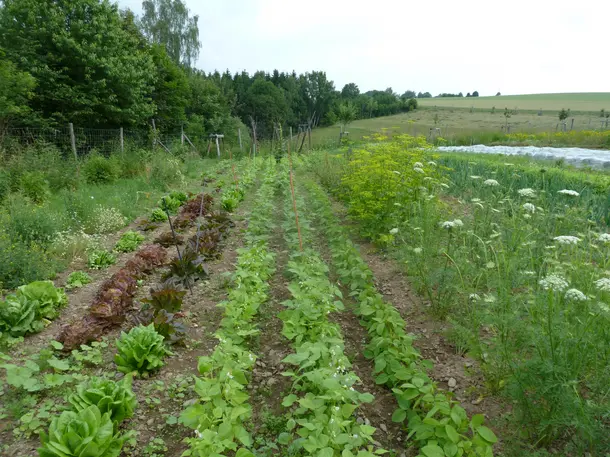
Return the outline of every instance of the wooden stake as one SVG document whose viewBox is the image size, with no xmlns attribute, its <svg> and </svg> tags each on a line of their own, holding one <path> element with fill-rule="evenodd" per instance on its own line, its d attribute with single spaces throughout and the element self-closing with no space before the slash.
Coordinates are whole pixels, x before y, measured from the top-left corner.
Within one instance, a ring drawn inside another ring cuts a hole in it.
<svg viewBox="0 0 610 457">
<path fill-rule="evenodd" d="M 123 127 L 120 127 L 120 144 L 121 152 L 123 155 L 124 151 L 124 132 Z"/>
<path fill-rule="evenodd" d="M 74 130 L 73 123 L 69 123 L 69 130 L 71 142 L 71 145 L 73 152 L 75 160 L 78 160 L 76 145 L 75 140 L 75 135 Z"/>
<path fill-rule="evenodd" d="M 291 152 L 290 147 L 288 148 L 289 164 L 290 184 L 293 204 L 293 208 L 295 215 L 295 220 L 297 228 L 299 243 L 300 251 L 303 252 L 303 246 L 301 233 L 296 202 L 295 191 L 294 187 L 293 174 L 293 170 Z"/>
<path fill-rule="evenodd" d="M 215 138 L 217 153 L 218 160 L 221 156 L 220 152 L 219 139 L 217 135 Z"/>
<path fill-rule="evenodd" d="M 240 152 L 243 152 L 242 138 L 241 134 L 241 130 L 242 129 L 238 128 L 238 136 L 239 140 Z"/>
</svg>

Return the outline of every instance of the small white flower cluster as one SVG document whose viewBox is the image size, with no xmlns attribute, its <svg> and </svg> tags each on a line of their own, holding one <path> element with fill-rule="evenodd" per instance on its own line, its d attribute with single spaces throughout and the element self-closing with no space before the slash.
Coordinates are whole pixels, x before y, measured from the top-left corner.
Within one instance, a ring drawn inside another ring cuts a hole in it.
<svg viewBox="0 0 610 457">
<path fill-rule="evenodd" d="M 419 247 L 415 248 L 414 247 L 413 251 L 415 254 L 420 255 L 423 251 L 423 249 Z"/>
<path fill-rule="evenodd" d="M 602 291 L 603 292 L 610 292 L 610 278 L 602 278 L 600 279 L 595 281 L 595 283 L 594 283 L 598 290 Z"/>
<path fill-rule="evenodd" d="M 413 166 L 415 168 L 422 168 L 425 166 L 420 162 L 415 162 Z"/>
<path fill-rule="evenodd" d="M 475 293 L 469 295 L 469 300 L 474 302 L 479 301 L 481 299 L 479 295 Z"/>
<path fill-rule="evenodd" d="M 534 189 L 529 188 L 518 189 L 518 194 L 523 197 L 530 198 L 534 198 L 536 197 L 536 193 Z"/>
<path fill-rule="evenodd" d="M 573 289 L 568 289 L 565 294 L 565 299 L 569 301 L 578 302 L 583 302 L 587 300 L 587 298 L 585 294 L 579 290 L 577 289 L 571 288 Z"/>
<path fill-rule="evenodd" d="M 125 226 L 126 220 L 118 209 L 111 207 L 106 207 L 99 205 L 96 209 L 94 215 L 94 222 L 96 233 L 108 233 L 113 232 Z"/>
<path fill-rule="evenodd" d="M 566 189 L 564 189 L 557 192 L 560 194 L 570 196 L 577 197 L 580 195 L 577 191 Z"/>
<path fill-rule="evenodd" d="M 579 242 L 581 241 L 579 237 L 573 236 L 565 235 L 567 236 L 560 236 L 554 237 L 554 240 L 560 244 L 567 245 L 575 245 Z"/>
<path fill-rule="evenodd" d="M 554 274 L 552 274 L 540 280 L 539 283 L 543 290 L 553 290 L 551 291 L 561 292 L 567 289 L 569 285 L 567 281 L 561 277 Z"/>
<path fill-rule="evenodd" d="M 530 203 L 526 203 L 522 205 L 523 209 L 529 213 L 534 214 L 536 210 L 536 206 Z"/>
<path fill-rule="evenodd" d="M 478 180 L 482 178 L 480 177 L 482 176 L 472 175 L 469 177 L 474 180 Z"/>
<path fill-rule="evenodd" d="M 483 182 L 483 184 L 486 186 L 492 187 L 496 187 L 500 185 L 498 181 L 494 179 L 488 179 Z"/>
<path fill-rule="evenodd" d="M 430 161 L 429 160 L 428 165 L 435 167 L 437 166 L 436 162 L 432 161 Z"/>
<path fill-rule="evenodd" d="M 447 221 L 443 222 L 440 224 L 442 228 L 447 229 L 451 229 L 461 227 L 464 225 L 462 221 L 460 219 L 456 219 L 452 221 Z"/>
<path fill-rule="evenodd" d="M 399 229 L 398 228 L 395 228 L 391 229 L 389 233 L 393 235 L 397 234 L 399 231 Z"/>
<path fill-rule="evenodd" d="M 610 243 L 610 234 L 608 233 L 602 233 L 604 234 L 600 234 L 598 238 L 599 241 L 605 243 Z"/>
<path fill-rule="evenodd" d="M 418 167 L 414 167 L 413 170 L 417 173 L 421 174 L 425 174 L 425 172 L 422 168 Z"/>
</svg>

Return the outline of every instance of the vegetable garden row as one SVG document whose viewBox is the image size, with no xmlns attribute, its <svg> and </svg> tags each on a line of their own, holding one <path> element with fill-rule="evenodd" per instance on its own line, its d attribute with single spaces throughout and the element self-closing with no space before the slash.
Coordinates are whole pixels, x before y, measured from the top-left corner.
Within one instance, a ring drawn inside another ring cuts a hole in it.
<svg viewBox="0 0 610 457">
<path fill-rule="evenodd" d="M 490 457 L 500 435 L 503 455 L 518 455 L 551 445 L 567 454 L 586 451 L 595 455 L 606 447 L 608 351 L 607 270 L 609 238 L 604 231 L 608 207 L 592 178 L 488 160 L 474 163 L 460 155 L 439 157 L 420 139 L 404 136 L 390 141 L 380 138 L 358 150 L 281 159 L 244 160 L 206 172 L 203 193 L 191 197 L 170 193 L 140 228 L 124 233 L 111 255 L 121 259 L 110 277 L 92 282 L 98 288 L 86 312 L 68 317 L 70 295 L 46 281 L 23 286 L 0 304 L 0 319 L 5 347 L 0 382 L 0 449 L 7 455 L 35 455 L 34 444 L 40 434 L 39 456 L 264 456 L 367 457 L 385 455 Z M 410 329 L 410 322 L 377 287 L 374 273 L 354 240 L 356 236 L 372 239 L 378 248 L 397 260 L 420 293 L 430 321 L 447 323 L 438 333 L 455 348 L 456 360 L 467 362 L 485 378 L 484 396 L 494 396 L 514 411 L 508 423 L 484 411 L 469 415 L 452 393 L 441 388 Z M 263 335 L 286 348 L 277 376 L 284 378 L 273 420 L 272 446 L 256 435 L 265 404 L 276 400 L 259 398 L 261 342 L 265 319 L 278 319 L 282 334 Z M 384 425 L 361 420 L 363 409 L 380 407 L 364 376 L 373 378 L 376 395 L 393 397 L 391 420 L 405 431 L 405 440 L 385 440 L 391 447 L 381 445 L 380 434 L 390 435 Z M 338 316 L 354 313 L 367 338 L 356 349 L 371 361 L 369 374 L 353 363 Z M 277 297 L 272 287 L 284 288 L 287 299 L 273 304 L 278 313 L 260 316 Z M 343 222 L 327 190 L 345 205 L 350 224 Z M 87 274 L 70 274 L 72 291 L 87 284 Z M 48 340 L 25 358 L 34 332 Z M 229 183 L 206 191 L 222 175 Z M 99 255 L 91 267 L 105 264 Z"/>
</svg>

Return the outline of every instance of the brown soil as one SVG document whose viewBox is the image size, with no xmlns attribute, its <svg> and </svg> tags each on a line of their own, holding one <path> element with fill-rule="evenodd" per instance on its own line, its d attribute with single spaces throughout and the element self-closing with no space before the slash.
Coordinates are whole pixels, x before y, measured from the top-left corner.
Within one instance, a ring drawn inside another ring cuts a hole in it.
<svg viewBox="0 0 610 457">
<path fill-rule="evenodd" d="M 505 417 L 510 411 L 510 406 L 498 398 L 488 395 L 484 379 L 477 360 L 457 353 L 456 348 L 447 341 L 444 335 L 451 324 L 435 320 L 426 309 L 430 306 L 412 290 L 403 268 L 399 263 L 380 252 L 374 245 L 355 236 L 351 237 L 359 248 L 362 257 L 374 274 L 376 289 L 383 295 L 385 300 L 396 308 L 406 322 L 408 331 L 415 337 L 413 344 L 420 352 L 424 358 L 434 362 L 434 367 L 428 373 L 442 390 L 453 393 L 454 397 L 469 414 L 484 414 L 498 436 L 504 435 L 498 429 L 503 426 Z M 350 225 L 345 216 L 345 209 L 335 201 L 333 208 L 344 225 Z M 501 449 L 502 445 L 499 441 L 494 447 L 496 453 Z"/>
<path fill-rule="evenodd" d="M 121 425 L 124 430 L 136 430 L 138 436 L 135 448 L 124 447 L 123 455 L 139 456 L 146 445 L 152 438 L 162 438 L 168 448 L 167 457 L 179 457 L 186 447 L 181 441 L 193 431 L 177 424 L 169 425 L 165 423 L 168 416 L 178 417 L 188 401 L 196 395 L 192 389 L 194 377 L 197 373 L 197 361 L 200 356 L 209 355 L 217 343 L 213 336 L 222 316 L 222 310 L 215 306 L 226 297 L 228 280 L 223 274 L 233 271 L 237 255 L 236 250 L 243 245 L 243 232 L 247 225 L 246 210 L 253 200 L 247 198 L 232 217 L 235 226 L 223 242 L 222 257 L 207 264 L 210 275 L 208 280 L 198 282 L 193 288 L 193 294 L 187 293 L 183 303 L 184 323 L 187 330 L 187 342 L 185 347 L 174 347 L 172 356 L 166 360 L 166 364 L 161 371 L 146 379 L 135 379 L 133 387 L 139 403 L 135 416 Z M 69 293 L 69 306 L 62 311 L 62 315 L 41 333 L 27 337 L 12 355 L 18 361 L 22 353 L 32 353 L 46 346 L 58 332 L 60 325 L 85 314 L 101 283 L 122 267 L 132 257 L 133 253 L 118 255 L 117 264 L 103 271 L 92 272 L 93 282 L 84 287 Z M 100 368 L 84 374 L 100 375 L 108 372 L 108 368 L 114 369 L 113 359 L 115 351 L 114 342 L 122 330 L 127 331 L 135 324 L 129 315 L 123 325 L 110 331 L 104 339 L 109 345 L 104 351 L 105 363 Z M 2 451 L 2 456 L 19 457 L 34 456 L 40 440 L 34 436 L 29 439 L 21 439 Z M 138 311 L 140 300 L 148 296 L 150 288 L 160 283 L 163 269 L 159 269 L 146 278 L 136 292 L 133 311 Z M 11 422 L 0 422 L 0 443 L 8 443 L 14 439 L 11 433 Z M 152 240 L 165 230 L 164 226 L 147 234 L 147 240 Z M 170 261 L 178 255 L 172 246 L 168 251 Z M 189 236 L 196 231 L 194 227 L 188 230 Z M 122 378 L 121 374 L 117 373 L 117 379 Z"/>
<path fill-rule="evenodd" d="M 253 409 L 253 414 L 251 431 L 253 436 L 264 435 L 269 439 L 274 441 L 276 430 L 272 429 L 267 420 L 272 416 L 280 416 L 286 411 L 281 404 L 284 396 L 289 391 L 291 384 L 291 379 L 281 375 L 285 368 L 281 361 L 291 353 L 291 346 L 281 334 L 283 325 L 282 321 L 278 317 L 278 313 L 284 309 L 282 302 L 290 298 L 290 294 L 287 288 L 288 282 L 284 275 L 289 256 L 283 235 L 280 218 L 281 212 L 275 222 L 274 234 L 269 243 L 271 250 L 276 253 L 275 263 L 276 271 L 269 281 L 270 287 L 270 299 L 259 309 L 259 319 L 260 337 L 258 343 L 258 348 L 254 351 L 258 358 L 252 374 L 252 380 L 249 386 L 251 390 L 251 402 Z"/>
</svg>

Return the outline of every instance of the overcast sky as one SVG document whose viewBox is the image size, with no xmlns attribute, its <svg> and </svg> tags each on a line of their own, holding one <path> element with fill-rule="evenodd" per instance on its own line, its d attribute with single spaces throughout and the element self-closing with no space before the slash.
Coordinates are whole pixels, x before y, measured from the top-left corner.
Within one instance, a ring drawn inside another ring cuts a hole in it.
<svg viewBox="0 0 610 457">
<path fill-rule="evenodd" d="M 477 90 L 482 95 L 563 92 L 610 92 L 610 61 L 607 56 L 610 40 L 607 24 L 610 8 L 610 0 L 349 0 L 185 0 L 192 13 L 199 15 L 201 49 L 197 67 L 207 71 L 274 70 L 303 72 L 323 69 L 339 91 L 346 83 L 355 82 L 362 91 L 391 87 L 399 94 L 409 89 L 417 91 L 465 93 Z M 119 0 L 119 5 L 141 13 L 141 0 Z"/>
</svg>

